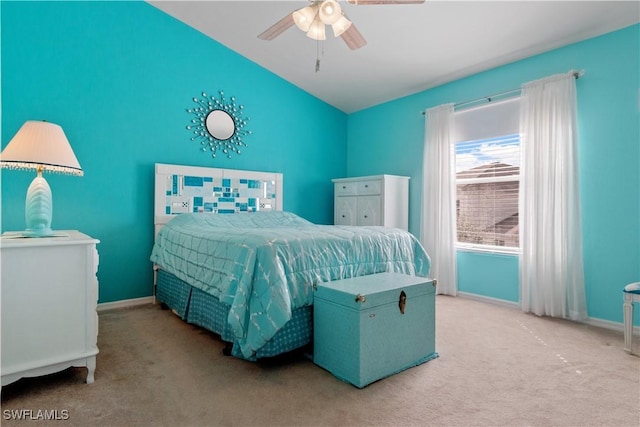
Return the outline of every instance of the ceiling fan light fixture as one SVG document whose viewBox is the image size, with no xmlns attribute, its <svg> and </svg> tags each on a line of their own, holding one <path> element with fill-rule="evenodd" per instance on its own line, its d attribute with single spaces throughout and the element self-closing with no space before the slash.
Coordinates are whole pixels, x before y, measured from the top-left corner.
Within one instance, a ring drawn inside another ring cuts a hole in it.
<svg viewBox="0 0 640 427">
<path fill-rule="evenodd" d="M 313 21 L 307 33 L 306 33 L 308 37 L 317 40 L 326 40 L 325 25 L 318 16 Z"/>
<path fill-rule="evenodd" d="M 334 37 L 337 37 L 343 34 L 352 24 L 353 23 L 349 20 L 343 15 L 340 16 L 340 17 L 332 26 Z"/>
<path fill-rule="evenodd" d="M 342 10 L 340 6 L 336 1 L 332 0 L 325 0 L 320 4 L 319 11 L 319 16 L 323 23 L 327 25 L 332 25 L 342 17 Z"/>
<path fill-rule="evenodd" d="M 305 7 L 293 12 L 292 15 L 294 22 L 299 29 L 305 32 L 309 31 L 315 19 L 318 12 L 318 4 L 313 4 L 313 5 Z"/>
</svg>

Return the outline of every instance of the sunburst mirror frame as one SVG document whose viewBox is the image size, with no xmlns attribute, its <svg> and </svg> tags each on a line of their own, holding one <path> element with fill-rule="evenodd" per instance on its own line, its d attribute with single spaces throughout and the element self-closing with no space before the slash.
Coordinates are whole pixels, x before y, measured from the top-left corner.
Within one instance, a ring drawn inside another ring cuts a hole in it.
<svg viewBox="0 0 640 427">
<path fill-rule="evenodd" d="M 194 116 L 185 128 L 193 133 L 190 141 L 199 141 L 201 145 L 201 151 L 205 152 L 210 151 L 212 157 L 215 158 L 219 150 L 230 159 L 232 153 L 241 154 L 241 147 L 248 147 L 242 138 L 253 133 L 249 130 L 245 128 L 250 117 L 243 117 L 245 106 L 236 104 L 236 99 L 233 95 L 227 100 L 224 95 L 224 91 L 220 90 L 217 95 L 208 96 L 206 92 L 201 92 L 201 98 L 195 97 L 191 100 L 199 106 L 185 110 Z"/>
</svg>

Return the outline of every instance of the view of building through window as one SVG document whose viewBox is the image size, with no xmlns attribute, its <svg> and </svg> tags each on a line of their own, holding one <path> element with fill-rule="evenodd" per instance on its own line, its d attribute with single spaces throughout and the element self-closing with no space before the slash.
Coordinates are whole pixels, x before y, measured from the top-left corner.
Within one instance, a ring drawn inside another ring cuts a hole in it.
<svg viewBox="0 0 640 427">
<path fill-rule="evenodd" d="M 519 134 L 481 140 L 455 143 L 456 173 L 456 194 L 457 238 L 459 243 L 519 248 L 518 217 L 518 204 L 520 161 L 520 145 Z"/>
</svg>

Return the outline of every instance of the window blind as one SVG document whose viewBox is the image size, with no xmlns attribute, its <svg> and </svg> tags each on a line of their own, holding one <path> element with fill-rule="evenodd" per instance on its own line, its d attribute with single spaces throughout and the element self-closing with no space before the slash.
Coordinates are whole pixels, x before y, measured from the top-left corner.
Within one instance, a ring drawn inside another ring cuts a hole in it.
<svg viewBox="0 0 640 427">
<path fill-rule="evenodd" d="M 455 116 L 456 208 L 457 234 L 458 244 L 469 246 L 519 248 L 518 218 L 519 212 L 520 147 L 519 130 L 519 115 L 520 97 L 515 97 L 456 112 Z"/>
<path fill-rule="evenodd" d="M 455 124 L 454 141 L 471 141 L 487 139 L 519 133 L 520 96 L 499 101 L 495 101 L 479 106 L 457 111 L 454 116 Z"/>
<path fill-rule="evenodd" d="M 519 134 L 481 140 L 456 143 L 456 203 L 457 237 L 459 243 L 517 248 L 519 244 L 518 231 L 518 221 L 520 145 Z"/>
</svg>

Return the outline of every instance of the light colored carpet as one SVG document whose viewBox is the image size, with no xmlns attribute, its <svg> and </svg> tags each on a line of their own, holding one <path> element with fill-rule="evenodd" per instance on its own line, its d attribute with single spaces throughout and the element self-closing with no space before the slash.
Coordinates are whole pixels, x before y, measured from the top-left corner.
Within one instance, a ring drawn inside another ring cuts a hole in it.
<svg viewBox="0 0 640 427">
<path fill-rule="evenodd" d="M 252 363 L 221 355 L 223 345 L 216 336 L 183 322 L 170 312 L 151 305 L 100 313 L 99 353 L 95 384 L 84 384 L 86 369 L 74 368 L 50 376 L 21 380 L 2 389 L 2 425 L 127 426 L 446 426 L 640 426 L 640 357 L 624 353 L 622 333 L 559 320 L 524 314 L 517 310 L 467 299 L 437 296 L 437 359 L 359 389 L 340 381 L 300 354 L 268 362 Z M 7 420 L 9 410 L 48 410 L 67 411 L 69 420 L 52 422 Z"/>
</svg>

